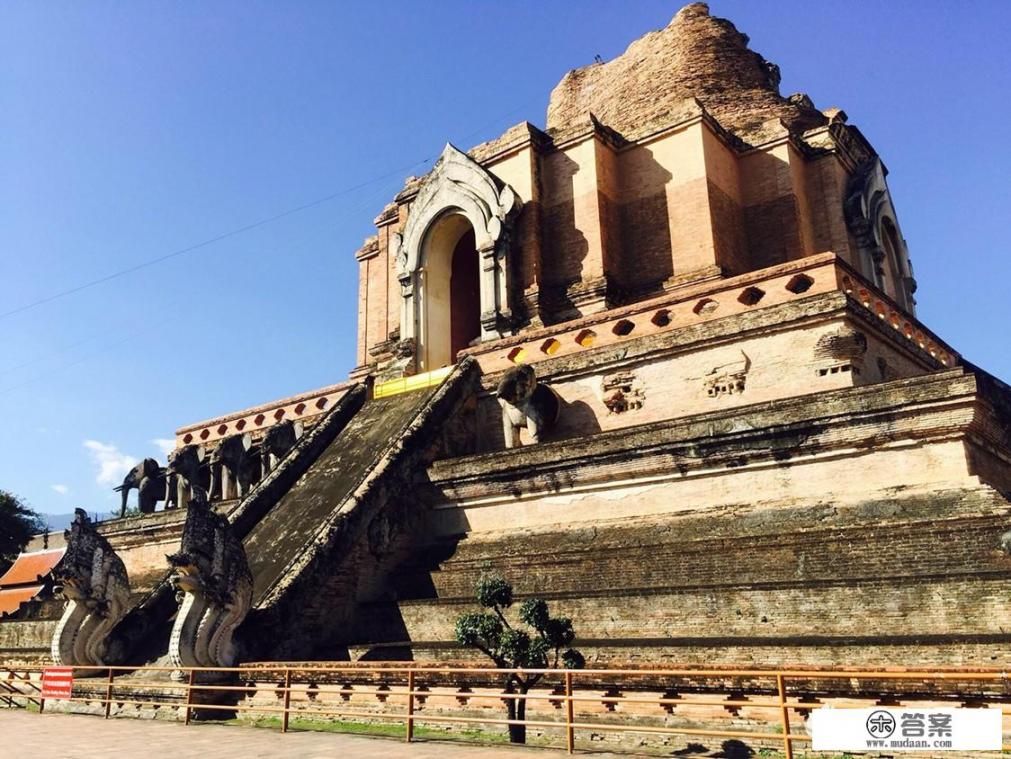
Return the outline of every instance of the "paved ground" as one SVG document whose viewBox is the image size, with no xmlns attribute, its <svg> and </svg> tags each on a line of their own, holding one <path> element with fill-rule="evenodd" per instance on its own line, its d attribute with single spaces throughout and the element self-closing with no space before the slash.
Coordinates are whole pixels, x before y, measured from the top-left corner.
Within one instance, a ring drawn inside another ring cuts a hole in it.
<svg viewBox="0 0 1011 759">
<path fill-rule="evenodd" d="M 21 759 L 99 759 L 140 757 L 182 759 L 253 759 L 257 757 L 312 759 L 354 758 L 359 759 L 500 759 L 559 759 L 568 755 L 562 752 L 522 747 L 491 747 L 443 742 L 416 742 L 409 745 L 399 740 L 324 733 L 296 732 L 284 734 L 269 729 L 205 724 L 184 724 L 131 719 L 105 719 L 89 715 L 41 714 L 0 709 L 0 756 Z M 612 754 L 593 754 L 596 759 L 616 756 Z"/>
</svg>

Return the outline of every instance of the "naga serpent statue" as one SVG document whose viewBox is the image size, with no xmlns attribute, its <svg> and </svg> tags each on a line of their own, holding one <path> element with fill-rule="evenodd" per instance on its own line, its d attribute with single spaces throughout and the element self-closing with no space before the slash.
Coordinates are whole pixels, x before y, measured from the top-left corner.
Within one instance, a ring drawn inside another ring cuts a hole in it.
<svg viewBox="0 0 1011 759">
<path fill-rule="evenodd" d="M 130 587 L 127 572 L 123 563 L 105 538 L 96 529 L 84 510 L 77 508 L 70 529 L 65 531 L 67 546 L 65 554 L 53 572 L 57 590 L 67 601 L 63 615 L 54 632 L 51 648 L 53 660 L 60 665 L 106 665 L 108 635 L 129 610 Z"/>
<path fill-rule="evenodd" d="M 233 633 L 249 611 L 252 593 L 252 579 L 242 544 L 233 532 L 227 519 L 213 511 L 202 488 L 196 487 L 188 508 L 179 552 L 167 557 L 172 569 L 172 581 L 181 604 L 171 634 L 168 656 L 174 667 L 231 667 L 237 659 Z"/>
</svg>

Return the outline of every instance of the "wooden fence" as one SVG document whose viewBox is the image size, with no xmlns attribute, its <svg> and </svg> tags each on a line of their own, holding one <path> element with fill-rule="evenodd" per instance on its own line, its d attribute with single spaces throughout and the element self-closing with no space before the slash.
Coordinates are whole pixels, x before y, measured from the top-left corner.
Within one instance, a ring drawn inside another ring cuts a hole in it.
<svg viewBox="0 0 1011 759">
<path fill-rule="evenodd" d="M 41 687 L 42 668 L 0 666 L 0 706 L 46 708 L 47 702 L 80 702 L 98 706 L 106 719 L 113 715 L 113 706 L 173 707 L 181 711 L 185 725 L 198 713 L 278 715 L 282 732 L 288 731 L 292 716 L 346 718 L 403 723 L 405 739 L 411 741 L 419 724 L 521 726 L 562 732 L 569 753 L 573 753 L 579 733 L 608 731 L 732 739 L 782 745 L 784 756 L 792 759 L 795 745 L 811 742 L 796 714 L 806 714 L 827 701 L 840 708 L 864 708 L 875 702 L 903 706 L 919 702 L 959 704 L 965 708 L 1001 708 L 1005 715 L 1011 714 L 1011 687 L 1004 672 L 983 670 L 883 670 L 645 669 L 517 670 L 393 662 L 369 664 L 305 664 L 263 663 L 233 668 L 77 667 L 70 698 L 46 698 Z M 649 724 L 649 720 L 592 718 L 591 710 L 645 712 L 653 708 L 668 716 L 681 706 L 712 707 L 715 714 L 736 715 L 743 709 L 768 713 L 760 722 L 769 729 Z M 512 702 L 552 707 L 558 718 L 507 719 L 501 716 L 459 714 L 471 701 Z M 512 671 L 526 678 L 541 675 L 537 686 L 524 693 L 504 685 Z M 383 706 L 382 710 L 355 708 L 351 698 L 370 697 Z M 437 710 L 422 707 L 437 699 L 443 705 Z M 264 704 L 256 699 L 266 693 Z M 337 696 L 337 704 L 325 697 Z"/>
</svg>

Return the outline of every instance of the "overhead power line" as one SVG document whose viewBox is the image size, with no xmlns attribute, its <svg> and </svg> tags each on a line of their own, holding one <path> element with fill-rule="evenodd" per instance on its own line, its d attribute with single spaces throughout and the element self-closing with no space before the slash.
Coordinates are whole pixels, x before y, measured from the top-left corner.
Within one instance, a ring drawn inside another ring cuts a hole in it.
<svg viewBox="0 0 1011 759">
<path fill-rule="evenodd" d="M 209 246 L 213 244 L 261 227 L 317 206 L 339 197 L 429 163 L 434 159 L 429 157 L 388 173 L 340 190 L 317 199 L 191 245 L 125 268 L 0 313 L 0 320 L 19 314 L 99 285 Z M 462 137 L 460 141 L 465 141 L 498 123 L 518 113 L 527 107 L 524 105 L 500 116 Z"/>
<path fill-rule="evenodd" d="M 189 253 L 315 207 L 339 197 L 431 162 L 432 158 L 427 158 L 383 175 L 327 195 L 312 201 L 276 214 L 186 247 L 114 272 L 1 313 L 0 320 L 38 307 L 90 288 Z"/>
<path fill-rule="evenodd" d="M 153 332 L 153 326 L 136 331 L 121 339 L 102 346 L 87 354 L 69 362 L 32 376 L 14 385 L 0 389 L 0 397 L 84 363 L 130 341 Z M 342 223 L 346 217 L 352 213 L 361 211 L 384 194 L 390 191 L 390 183 L 381 183 L 377 188 L 340 212 L 337 218 L 314 230 L 312 234 L 300 243 L 280 249 L 275 247 L 272 252 L 279 254 L 283 252 L 288 254 L 306 247 L 316 241 L 320 233 L 328 231 Z M 61 355 L 105 335 L 108 331 L 103 331 L 63 348 L 0 371 L 0 377 L 17 370 Z M 162 307 L 175 315 L 177 301 Z M 156 326 L 162 324 L 164 320 L 157 322 Z"/>
<path fill-rule="evenodd" d="M 56 369 L 31 377 L 20 383 L 4 388 L 0 392 L 0 396 L 6 395 L 14 391 L 57 373 L 86 362 L 96 356 L 101 355 L 138 337 L 152 332 L 154 327 L 166 323 L 178 317 L 174 314 L 157 322 L 152 326 L 148 326 L 134 332 L 89 354 L 61 366 Z"/>
</svg>

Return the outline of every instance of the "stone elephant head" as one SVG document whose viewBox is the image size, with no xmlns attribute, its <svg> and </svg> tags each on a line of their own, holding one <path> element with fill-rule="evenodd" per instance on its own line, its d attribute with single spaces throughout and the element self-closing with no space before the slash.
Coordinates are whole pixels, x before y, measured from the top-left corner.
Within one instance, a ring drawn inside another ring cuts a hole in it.
<svg viewBox="0 0 1011 759">
<path fill-rule="evenodd" d="M 202 476 L 205 466 L 206 452 L 202 445 L 190 444 L 176 450 L 169 457 L 166 475 L 168 479 L 168 495 L 166 509 L 186 505 L 189 492 L 203 491 Z"/>
<path fill-rule="evenodd" d="M 142 513 L 152 513 L 158 500 L 165 500 L 165 471 L 154 458 L 145 458 L 128 472 L 124 478 L 122 485 L 116 487 L 114 491 L 122 493 L 121 512 L 120 517 L 125 516 L 129 491 L 133 489 L 138 489 L 138 505 Z"/>
<path fill-rule="evenodd" d="M 262 462 L 262 471 L 264 475 L 273 469 L 279 460 L 291 450 L 302 433 L 302 423 L 291 420 L 286 420 L 270 428 L 261 442 L 260 447 Z"/>
<path fill-rule="evenodd" d="M 226 498 L 231 495 L 228 491 L 230 482 L 234 482 L 237 497 L 244 497 L 258 477 L 259 471 L 259 461 L 253 451 L 253 441 L 250 433 L 239 433 L 223 439 L 213 454 L 213 461 L 221 471 L 221 497 Z"/>
<path fill-rule="evenodd" d="M 503 431 L 506 449 L 520 445 L 520 429 L 525 426 L 533 443 L 540 442 L 544 434 L 557 420 L 561 404 L 559 398 L 551 388 L 538 382 L 533 367 L 522 364 L 513 367 L 504 374 L 497 388 L 496 395 L 502 410 Z"/>
<path fill-rule="evenodd" d="M 1001 534 L 999 541 L 999 547 L 1007 555 L 1011 556 L 1011 529 Z"/>
<path fill-rule="evenodd" d="M 496 396 L 499 400 L 520 408 L 531 398 L 537 385 L 537 381 L 534 369 L 530 365 L 521 364 L 511 368 L 504 374 L 497 387 Z"/>
</svg>

